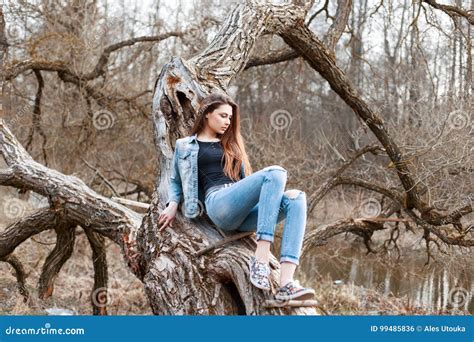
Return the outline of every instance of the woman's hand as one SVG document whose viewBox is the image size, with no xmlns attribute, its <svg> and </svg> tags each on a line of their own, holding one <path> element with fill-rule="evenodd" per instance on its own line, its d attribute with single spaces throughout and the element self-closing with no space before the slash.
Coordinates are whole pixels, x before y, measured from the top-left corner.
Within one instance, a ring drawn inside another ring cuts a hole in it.
<svg viewBox="0 0 474 342">
<path fill-rule="evenodd" d="M 173 227 L 172 224 L 174 221 L 177 211 L 178 207 L 177 203 L 172 201 L 169 204 L 160 214 L 158 223 L 159 227 L 162 223 L 163 225 L 159 228 L 159 232 L 160 231 L 164 230 L 167 226 Z"/>
</svg>

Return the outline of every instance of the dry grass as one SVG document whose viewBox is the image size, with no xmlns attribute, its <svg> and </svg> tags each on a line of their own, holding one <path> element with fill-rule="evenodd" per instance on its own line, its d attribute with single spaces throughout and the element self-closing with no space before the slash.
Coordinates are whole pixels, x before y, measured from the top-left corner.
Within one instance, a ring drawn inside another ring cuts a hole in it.
<svg viewBox="0 0 474 342">
<path fill-rule="evenodd" d="M 320 304 L 329 315 L 469 315 L 469 312 L 452 309 L 448 310 L 434 310 L 412 305 L 407 297 L 398 298 L 391 295 L 384 295 L 374 289 L 369 289 L 351 284 L 336 285 L 328 276 L 319 278 L 318 285 L 315 289 L 317 298 Z"/>
</svg>

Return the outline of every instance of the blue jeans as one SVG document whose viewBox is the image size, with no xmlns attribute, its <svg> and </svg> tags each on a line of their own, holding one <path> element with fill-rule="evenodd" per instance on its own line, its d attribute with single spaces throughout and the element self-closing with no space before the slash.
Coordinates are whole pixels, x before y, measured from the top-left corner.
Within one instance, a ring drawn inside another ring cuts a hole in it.
<svg viewBox="0 0 474 342">
<path fill-rule="evenodd" d="M 303 191 L 295 190 L 297 194 L 290 195 L 284 191 L 287 178 L 287 171 L 279 166 L 269 166 L 242 179 L 230 186 L 208 191 L 205 198 L 205 205 L 207 214 L 214 224 L 223 230 L 256 231 L 257 240 L 263 239 L 272 242 L 274 241 L 274 232 L 276 224 L 285 218 L 281 248 L 280 262 L 291 262 L 298 265 L 306 226 L 306 212 L 307 208 L 306 195 Z"/>
</svg>

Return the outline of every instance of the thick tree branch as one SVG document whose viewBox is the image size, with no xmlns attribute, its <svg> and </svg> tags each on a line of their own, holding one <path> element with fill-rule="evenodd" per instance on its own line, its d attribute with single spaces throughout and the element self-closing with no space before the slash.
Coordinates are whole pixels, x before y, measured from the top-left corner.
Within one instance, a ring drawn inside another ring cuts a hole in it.
<svg viewBox="0 0 474 342">
<path fill-rule="evenodd" d="M 4 170 L 0 170 L 0 185 L 5 185 L 13 179 L 14 175 L 12 170 L 11 169 L 8 169 Z"/>
<path fill-rule="evenodd" d="M 329 29 L 324 38 L 324 42 L 329 49 L 333 51 L 333 57 L 335 58 L 334 49 L 344 30 L 348 20 L 352 4 L 352 0 L 338 0 L 338 5 L 335 19 Z M 291 60 L 298 58 L 301 55 L 293 49 L 288 47 L 287 47 L 271 52 L 263 56 L 251 56 L 244 69 L 245 70 L 256 66 L 269 65 Z M 308 26 L 312 20 L 320 11 L 317 11 L 305 26 Z M 327 0 L 325 6 L 328 6 Z"/>
<path fill-rule="evenodd" d="M 73 252 L 75 239 L 75 225 L 65 222 L 61 222 L 54 227 L 57 235 L 55 247 L 52 250 L 47 257 L 44 263 L 40 277 L 38 281 L 38 295 L 40 299 L 47 299 L 52 295 L 54 287 L 54 282 L 61 269 L 63 266 L 71 256 Z"/>
<path fill-rule="evenodd" d="M 97 63 L 92 71 L 84 75 L 80 78 L 84 80 L 91 80 L 99 77 L 105 74 L 105 69 L 110 57 L 111 53 L 116 51 L 122 48 L 132 46 L 137 43 L 142 42 L 159 42 L 167 39 L 171 37 L 182 37 L 189 32 L 185 31 L 183 32 L 179 31 L 173 31 L 154 36 L 144 36 L 138 37 L 131 39 L 126 40 L 107 46 L 102 53 Z"/>
<path fill-rule="evenodd" d="M 45 230 L 53 229 L 57 223 L 58 216 L 56 211 L 49 209 L 42 209 L 29 216 L 21 219 L 6 227 L 4 231 L 0 235 L 0 258 L 4 258 L 13 252 L 15 248 L 28 238 Z"/>
<path fill-rule="evenodd" d="M 11 254 L 8 255 L 4 257 L 0 257 L 0 261 L 2 261 L 6 262 L 11 265 L 14 270 L 15 270 L 15 274 L 17 279 L 17 285 L 19 292 L 23 297 L 23 301 L 26 303 L 28 301 L 29 297 L 29 293 L 26 287 L 26 277 L 27 277 L 23 266 L 19 259 L 15 256 Z"/>
<path fill-rule="evenodd" d="M 26 71 L 31 70 L 37 70 L 57 72 L 63 72 L 73 74 L 68 68 L 66 63 L 62 61 L 52 61 L 40 59 L 28 59 L 16 63 L 12 65 L 5 66 L 3 71 L 5 80 L 9 81 L 15 78 Z"/>
<path fill-rule="evenodd" d="M 111 239 L 128 252 L 129 257 L 134 256 L 133 262 L 139 262 L 133 249 L 131 242 L 134 241 L 142 220 L 142 215 L 93 191 L 81 180 L 73 176 L 64 175 L 57 171 L 46 167 L 33 160 L 13 135 L 1 118 L 0 120 L 0 150 L 11 171 L 2 177 L 2 184 L 24 189 L 31 190 L 48 198 L 51 206 L 52 210 L 62 210 L 66 213 L 65 220 L 71 224 L 86 226 Z M 135 270 L 139 269 L 140 265 L 134 265 Z M 130 258 L 126 262 L 132 262 Z"/>
<path fill-rule="evenodd" d="M 26 144 L 25 149 L 29 149 L 33 142 L 34 136 L 35 131 L 37 131 L 43 139 L 42 144 L 43 160 L 47 161 L 47 156 L 46 152 L 45 147 L 47 140 L 47 138 L 41 126 L 41 103 L 44 86 L 44 80 L 42 76 L 41 71 L 34 69 L 34 73 L 36 77 L 38 84 L 33 110 L 32 125 L 29 132 Z"/>
<path fill-rule="evenodd" d="M 111 53 L 125 47 L 132 46 L 137 43 L 142 42 L 158 42 L 173 37 L 181 37 L 188 32 L 183 32 L 174 31 L 155 36 L 146 36 L 138 37 L 119 42 L 106 47 L 102 53 L 92 71 L 89 72 L 82 75 L 76 73 L 71 70 L 66 62 L 60 61 L 53 61 L 37 58 L 25 60 L 6 66 L 4 70 L 5 80 L 12 80 L 22 73 L 29 70 L 38 70 L 60 72 L 69 76 L 68 79 L 74 79 L 76 84 L 76 82 L 81 83 L 92 80 L 101 76 L 105 73 L 105 68 L 109 60 Z"/>
<path fill-rule="evenodd" d="M 6 38 L 5 29 L 5 23 L 3 11 L 3 8 L 0 8 L 0 65 L 3 69 L 4 60 L 7 53 L 9 44 L 8 43 Z M 4 79 L 3 75 L 1 75 L 0 76 L 0 80 L 4 80 Z"/>
<path fill-rule="evenodd" d="M 472 25 L 474 25 L 474 12 L 465 10 L 461 8 L 456 6 L 440 4 L 438 3 L 434 0 L 422 0 L 423 2 L 428 4 L 432 7 L 436 9 L 438 9 L 444 12 L 454 19 L 456 17 L 461 17 L 466 19 Z"/>
<path fill-rule="evenodd" d="M 322 12 L 324 11 L 326 13 L 326 17 L 331 17 L 328 10 L 329 0 L 325 0 L 325 1 L 322 8 L 316 11 L 307 21 L 306 26 L 310 27 L 309 26 L 314 19 Z"/>
<path fill-rule="evenodd" d="M 337 9 L 335 17 L 331 26 L 330 27 L 323 40 L 328 49 L 332 51 L 333 58 L 335 59 L 335 49 L 336 45 L 340 38 L 347 24 L 349 16 L 351 12 L 352 4 L 352 0 L 337 0 Z"/>
<path fill-rule="evenodd" d="M 107 315 L 108 283 L 108 271 L 106 250 L 104 237 L 90 229 L 85 228 L 85 231 L 92 250 L 92 256 L 94 271 L 94 285 L 91 294 L 91 301 L 93 309 L 93 315 Z"/>
<path fill-rule="evenodd" d="M 249 60 L 245 66 L 244 70 L 248 69 L 252 67 L 267 65 L 274 64 L 295 59 L 301 55 L 290 48 L 282 48 L 282 49 L 270 52 L 263 56 L 252 56 Z"/>
<path fill-rule="evenodd" d="M 349 232 L 358 235 L 360 235 L 370 240 L 370 238 L 374 231 L 386 229 L 383 224 L 383 222 L 372 222 L 366 219 L 356 219 L 351 218 L 347 219 L 344 219 L 325 225 L 311 229 L 309 231 L 305 236 L 303 244 L 302 256 L 315 247 L 325 245 L 328 241 L 330 239 L 338 235 Z M 366 245 L 368 248 L 368 240 Z"/>
<path fill-rule="evenodd" d="M 397 192 L 386 188 L 378 184 L 353 177 L 337 177 L 334 182 L 334 185 L 353 185 L 361 187 L 371 191 L 379 193 L 389 198 L 396 203 L 403 207 L 404 203 L 403 200 L 403 196 Z"/>
<path fill-rule="evenodd" d="M 188 61 L 188 65 L 194 67 L 198 80 L 203 81 L 202 84 L 206 86 L 207 91 L 214 89 L 226 90 L 230 80 L 244 69 L 251 54 L 256 40 L 260 35 L 265 34 L 276 33 L 281 25 L 277 19 L 286 16 L 288 21 L 296 24 L 293 18 L 303 17 L 308 9 L 294 5 L 274 5 L 270 6 L 266 3 L 254 1 L 247 1 L 235 7 L 226 20 L 216 37 L 203 52 Z M 236 22 L 240 23 L 237 30 L 236 27 Z M 236 53 L 228 53 L 232 51 Z"/>
<path fill-rule="evenodd" d="M 404 211 L 414 220 L 416 224 L 438 237 L 440 240 L 449 245 L 454 245 L 468 247 L 474 247 L 474 239 L 466 239 L 467 236 L 465 232 L 459 233 L 454 230 L 450 230 L 445 227 L 436 227 L 427 223 L 426 221 L 419 217 L 411 210 Z M 471 237 L 473 232 L 467 232 Z"/>
</svg>

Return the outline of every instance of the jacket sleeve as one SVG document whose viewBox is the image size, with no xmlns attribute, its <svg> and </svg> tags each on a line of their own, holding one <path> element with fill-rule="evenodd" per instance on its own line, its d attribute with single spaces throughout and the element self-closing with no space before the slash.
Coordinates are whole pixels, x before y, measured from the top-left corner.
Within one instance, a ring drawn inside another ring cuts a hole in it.
<svg viewBox="0 0 474 342">
<path fill-rule="evenodd" d="M 182 185 L 181 178 L 179 173 L 178 164 L 178 146 L 177 144 L 173 156 L 172 167 L 170 179 L 170 185 L 168 191 L 168 200 L 166 203 L 166 208 L 172 200 L 173 201 L 179 204 L 181 200 L 183 192 L 182 191 Z"/>
</svg>

